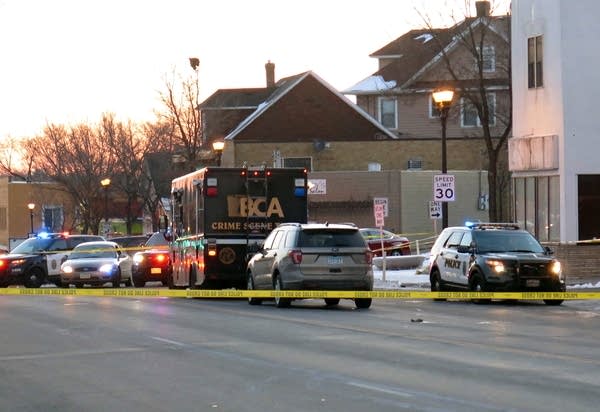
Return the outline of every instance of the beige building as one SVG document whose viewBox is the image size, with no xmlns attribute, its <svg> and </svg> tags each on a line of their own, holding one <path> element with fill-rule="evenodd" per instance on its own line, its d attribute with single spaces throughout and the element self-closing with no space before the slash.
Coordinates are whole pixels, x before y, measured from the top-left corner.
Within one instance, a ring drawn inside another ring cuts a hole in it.
<svg viewBox="0 0 600 412">
<path fill-rule="evenodd" d="M 57 184 L 53 183 L 29 183 L 21 181 L 13 181 L 7 176 L 1 176 L 0 181 L 0 245 L 9 246 L 16 241 L 27 237 L 29 233 L 42 230 L 55 231 L 62 231 L 71 230 L 75 221 L 73 213 L 75 209 L 70 195 Z M 33 209 L 29 209 L 28 204 L 34 205 Z"/>
</svg>

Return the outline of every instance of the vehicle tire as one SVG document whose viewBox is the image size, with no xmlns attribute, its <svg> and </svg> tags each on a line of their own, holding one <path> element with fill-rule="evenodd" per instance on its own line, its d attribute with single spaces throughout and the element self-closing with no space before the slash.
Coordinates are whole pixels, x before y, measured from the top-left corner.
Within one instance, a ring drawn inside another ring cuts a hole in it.
<svg viewBox="0 0 600 412">
<path fill-rule="evenodd" d="M 325 298 L 324 300 L 326 305 L 329 306 L 336 306 L 339 304 L 340 300 L 340 298 Z"/>
<path fill-rule="evenodd" d="M 471 277 L 470 285 L 470 290 L 474 292 L 488 292 L 489 288 L 485 280 L 482 275 L 478 272 L 474 272 Z M 491 299 L 473 299 L 473 303 L 480 304 L 486 304 L 491 302 Z"/>
<path fill-rule="evenodd" d="M 195 269 L 191 267 L 189 271 L 189 288 L 192 289 L 196 288 L 196 273 Z"/>
<path fill-rule="evenodd" d="M 60 286 L 58 287 L 67 288 L 67 290 L 70 286 L 70 283 L 68 282 L 60 282 Z"/>
<path fill-rule="evenodd" d="M 430 288 L 432 292 L 441 292 L 445 290 L 445 288 L 441 280 L 441 277 L 438 269 L 434 269 L 431 273 L 430 278 Z M 434 298 L 434 301 L 446 301 L 446 299 L 444 298 Z"/>
<path fill-rule="evenodd" d="M 286 308 L 290 306 L 291 304 L 291 299 L 289 298 L 275 297 L 275 303 L 276 307 L 281 308 Z M 280 274 L 278 275 L 275 280 L 275 289 L 276 291 L 280 291 L 284 290 L 283 287 Z"/>
<path fill-rule="evenodd" d="M 115 288 L 120 288 L 121 278 L 121 273 L 119 269 L 116 274 L 114 276 L 112 280 L 112 287 Z"/>
<path fill-rule="evenodd" d="M 247 290 L 254 290 L 254 284 L 253 279 L 251 273 L 248 274 L 247 285 Z M 248 297 L 248 303 L 251 305 L 259 305 L 262 303 L 262 299 L 258 298 L 250 297 Z"/>
<path fill-rule="evenodd" d="M 355 304 L 356 308 L 361 309 L 369 309 L 372 303 L 372 298 L 358 298 L 356 299 L 355 300 Z"/>
<path fill-rule="evenodd" d="M 545 298 L 544 302 L 546 305 L 551 306 L 558 306 L 562 304 L 564 300 L 554 300 L 550 299 L 546 300 Z"/>
<path fill-rule="evenodd" d="M 127 279 L 125 282 L 124 281 L 126 287 L 130 287 L 133 286 L 133 282 L 132 278 Z"/>
<path fill-rule="evenodd" d="M 132 275 L 131 282 L 132 286 L 138 288 L 144 287 L 145 286 L 145 282 L 142 278 L 135 276 Z"/>
<path fill-rule="evenodd" d="M 45 275 L 42 269 L 38 268 L 32 268 L 29 272 L 25 281 L 25 286 L 29 288 L 40 288 L 44 284 L 45 280 Z"/>
<path fill-rule="evenodd" d="M 400 256 L 402 255 L 401 250 L 397 249 L 395 249 L 391 251 L 390 256 Z"/>
</svg>

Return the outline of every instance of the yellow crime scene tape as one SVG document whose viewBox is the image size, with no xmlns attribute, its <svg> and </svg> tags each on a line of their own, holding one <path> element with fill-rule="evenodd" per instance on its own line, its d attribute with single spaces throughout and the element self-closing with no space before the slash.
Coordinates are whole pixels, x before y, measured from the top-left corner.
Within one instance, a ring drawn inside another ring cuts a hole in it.
<svg viewBox="0 0 600 412">
<path fill-rule="evenodd" d="M 159 288 L 123 288 L 117 289 L 107 288 L 33 288 L 11 287 L 13 288 L 0 288 L 0 295 L 13 295 L 76 296 L 123 297 L 149 298 L 154 297 L 193 298 L 273 298 L 278 297 L 304 299 L 343 298 L 344 299 L 364 298 L 385 299 L 456 299 L 460 300 L 479 299 L 514 300 L 600 300 L 600 292 L 458 292 L 438 292 L 406 290 L 346 291 L 299 290 L 276 291 L 272 290 L 215 290 L 197 289 L 175 290 Z"/>
</svg>

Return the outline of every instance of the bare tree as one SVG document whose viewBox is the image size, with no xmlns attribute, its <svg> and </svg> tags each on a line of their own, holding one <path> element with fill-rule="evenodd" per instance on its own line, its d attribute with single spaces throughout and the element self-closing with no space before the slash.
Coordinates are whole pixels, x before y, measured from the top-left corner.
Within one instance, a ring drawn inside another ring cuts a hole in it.
<svg viewBox="0 0 600 412">
<path fill-rule="evenodd" d="M 189 171 L 195 170 L 199 159 L 200 150 L 204 148 L 205 142 L 202 132 L 201 123 L 200 112 L 197 108 L 199 103 L 199 79 L 198 75 L 199 67 L 199 61 L 196 59 L 190 59 L 190 63 L 196 75 L 184 78 L 173 73 L 170 78 L 165 77 L 165 91 L 159 93 L 160 99 L 165 109 L 157 114 L 163 120 L 172 125 L 173 129 L 173 142 L 174 146 L 181 148 L 187 167 Z"/>
<path fill-rule="evenodd" d="M 450 39 L 440 36 L 440 31 L 433 28 L 431 17 L 424 13 L 419 12 L 429 30 L 438 44 L 443 65 L 451 83 L 463 102 L 462 107 L 456 107 L 455 115 L 459 116 L 467 110 L 476 110 L 480 126 L 480 136 L 485 143 L 487 163 L 489 196 L 489 218 L 492 222 L 509 219 L 507 208 L 503 204 L 508 202 L 507 189 L 511 179 L 507 179 L 508 171 L 505 160 L 507 148 L 507 142 L 512 126 L 512 107 L 510 41 L 510 15 L 502 16 L 494 16 L 485 9 L 478 9 L 478 16 L 472 17 L 465 14 L 459 23 L 452 12 L 451 15 L 456 24 L 450 28 Z M 493 62 L 495 69 L 491 74 L 488 69 L 490 62 L 489 47 L 492 43 L 501 47 L 495 47 Z M 476 7 L 489 7 L 489 2 L 476 1 Z M 470 10 L 473 1 L 465 0 L 465 10 Z M 496 99 L 495 92 L 501 92 L 503 99 Z M 497 132 L 499 126 L 501 130 Z"/>
<path fill-rule="evenodd" d="M 3 140 L 0 144 L 0 171 L 6 174 L 23 180 L 28 182 L 32 181 L 34 154 L 27 153 L 24 149 L 23 139 L 9 138 Z"/>
<path fill-rule="evenodd" d="M 101 138 L 97 130 L 89 125 L 81 124 L 67 128 L 66 126 L 49 124 L 45 128 L 42 135 L 27 140 L 24 145 L 24 149 L 29 157 L 33 158 L 33 167 L 46 175 L 52 180 L 61 184 L 72 197 L 77 206 L 82 223 L 82 233 L 90 231 L 97 234 L 103 213 L 102 190 L 100 182 L 103 178 L 111 177 L 115 168 L 115 158 L 107 140 Z"/>
</svg>

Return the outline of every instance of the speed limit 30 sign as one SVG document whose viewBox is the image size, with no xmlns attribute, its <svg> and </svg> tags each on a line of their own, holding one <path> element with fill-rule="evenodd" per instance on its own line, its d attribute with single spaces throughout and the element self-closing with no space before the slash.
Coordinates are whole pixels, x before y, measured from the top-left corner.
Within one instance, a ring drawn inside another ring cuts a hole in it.
<svg viewBox="0 0 600 412">
<path fill-rule="evenodd" d="M 441 174 L 443 175 L 434 175 L 433 196 L 433 200 L 443 202 L 455 201 L 455 175 Z"/>
</svg>

